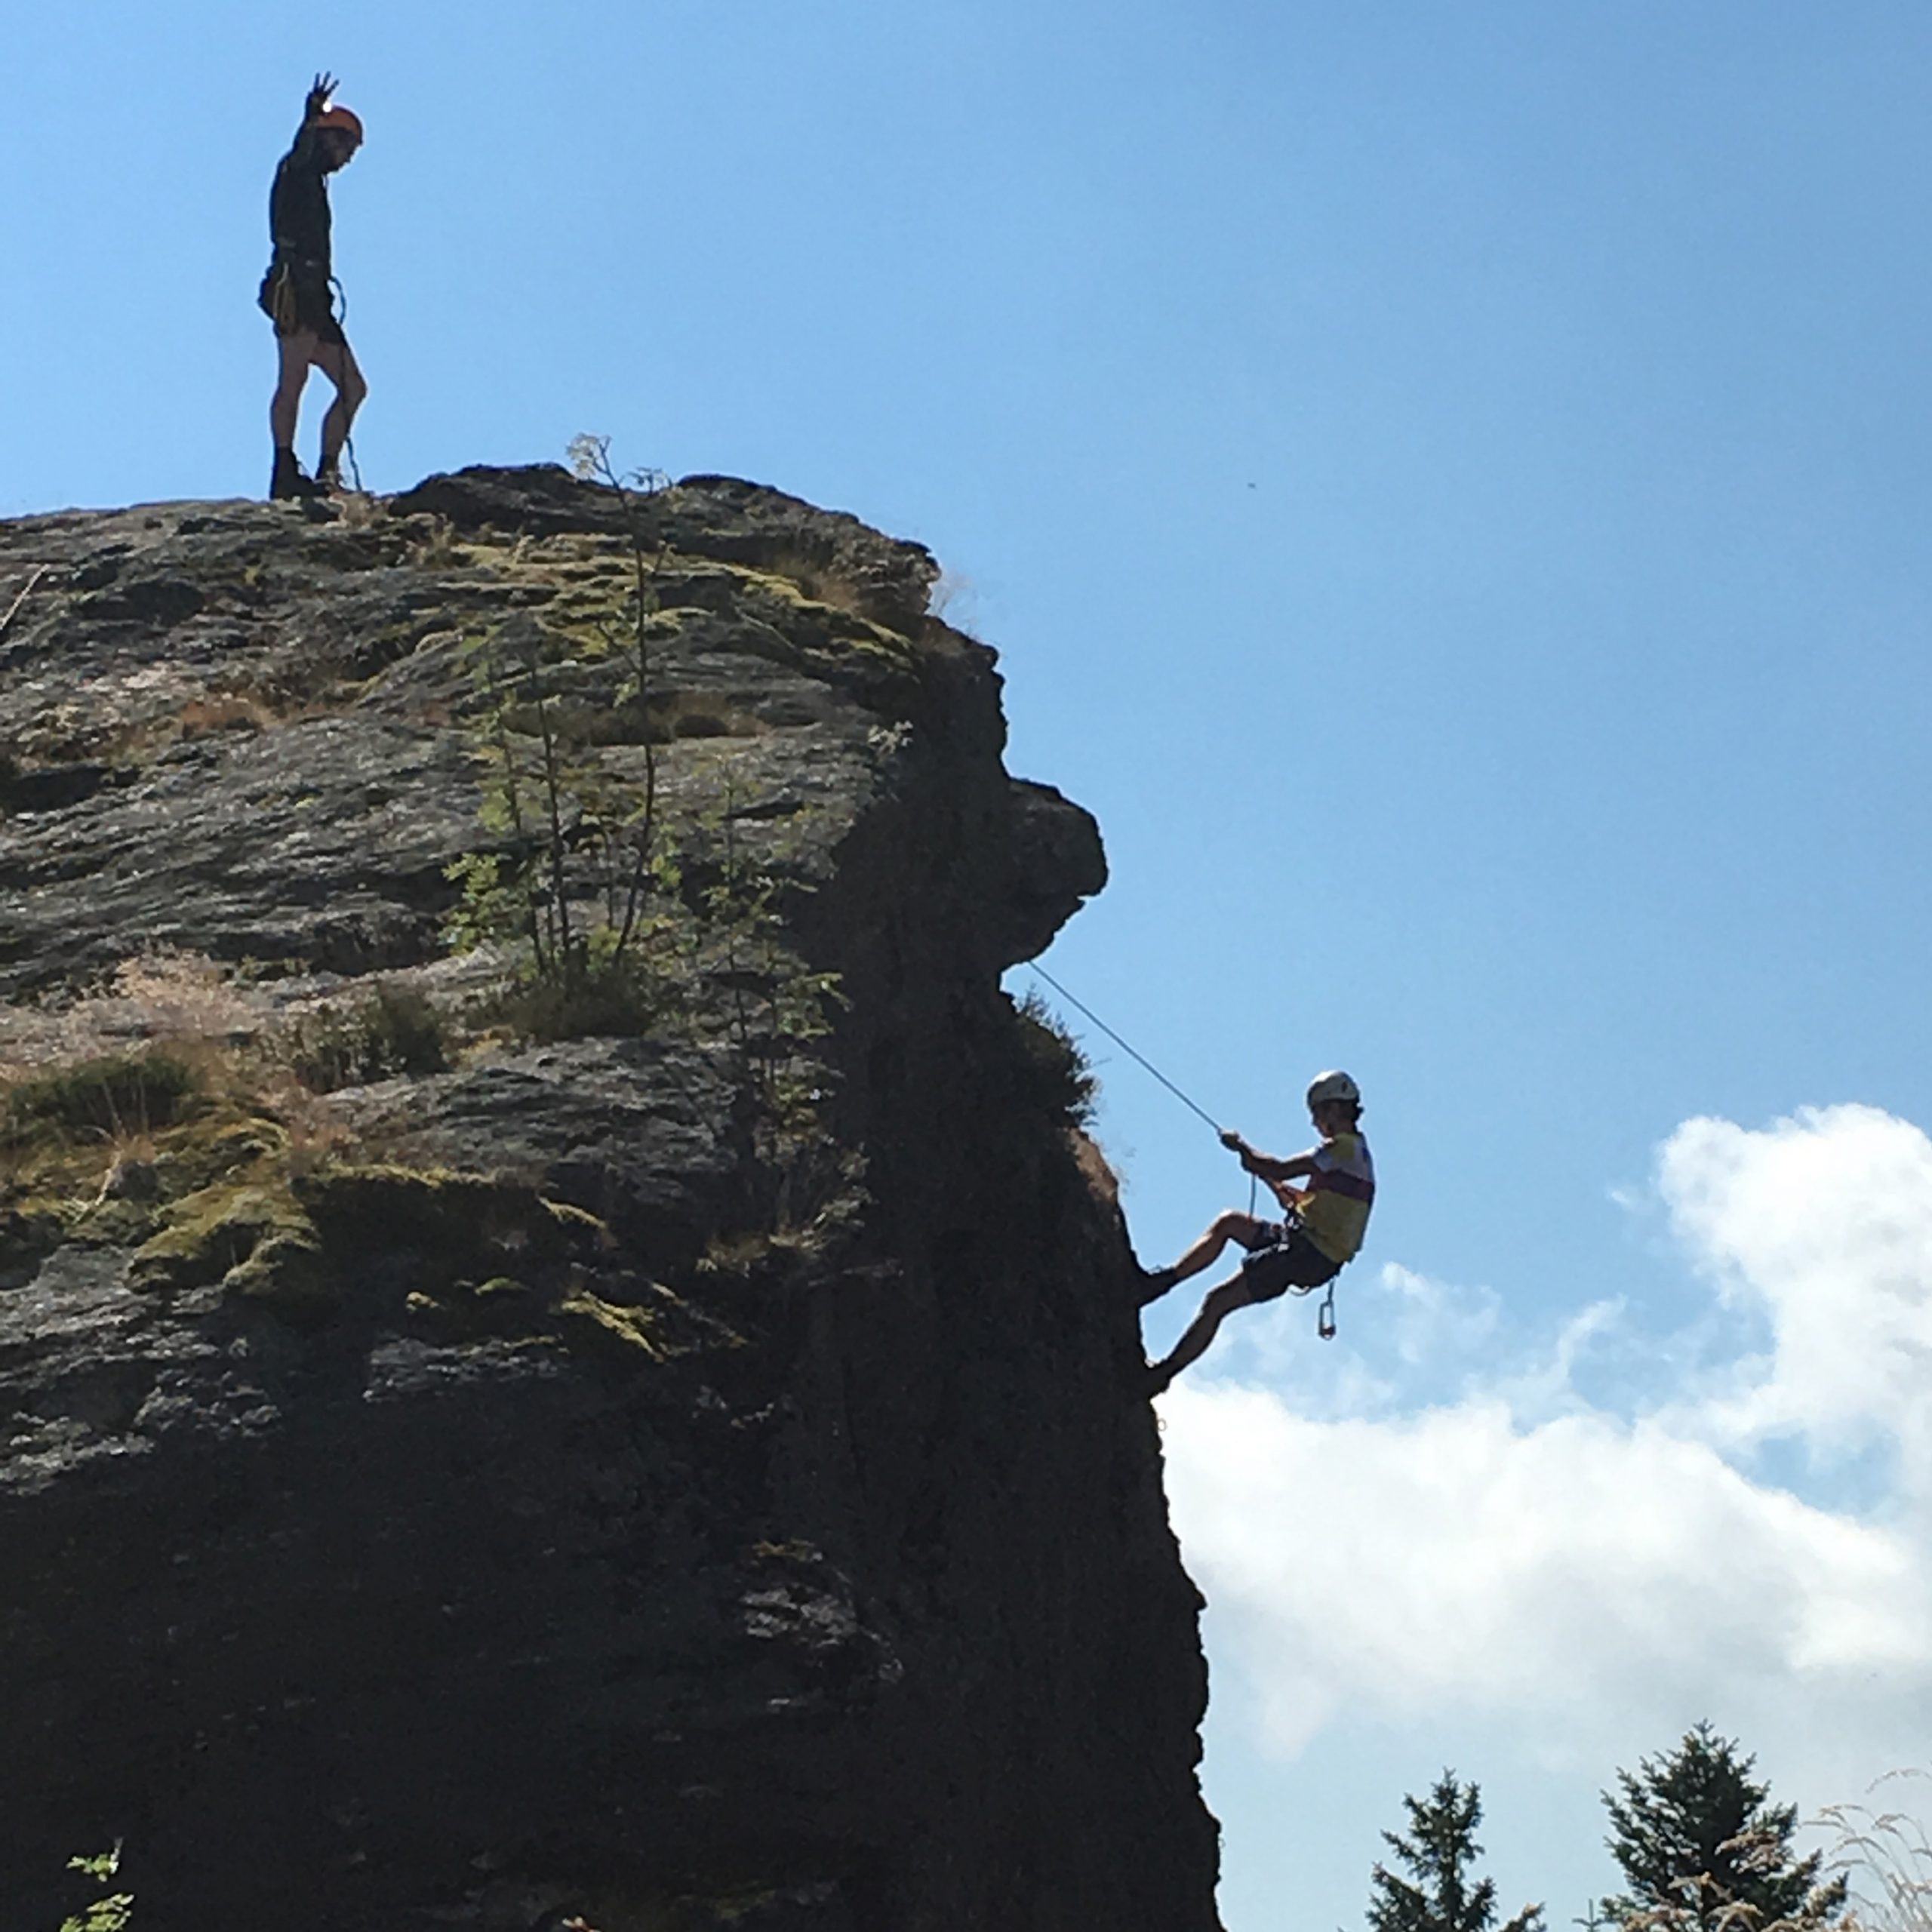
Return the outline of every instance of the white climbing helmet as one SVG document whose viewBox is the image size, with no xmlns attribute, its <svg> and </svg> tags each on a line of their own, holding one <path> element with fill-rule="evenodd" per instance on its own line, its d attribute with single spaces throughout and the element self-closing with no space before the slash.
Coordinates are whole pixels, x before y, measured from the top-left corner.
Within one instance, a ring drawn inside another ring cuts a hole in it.
<svg viewBox="0 0 1932 1932">
<path fill-rule="evenodd" d="M 1326 1103 L 1340 1102 L 1359 1106 L 1361 1094 L 1354 1080 L 1346 1072 L 1335 1069 L 1318 1075 L 1307 1089 L 1306 1100 L 1310 1109 Z"/>
</svg>

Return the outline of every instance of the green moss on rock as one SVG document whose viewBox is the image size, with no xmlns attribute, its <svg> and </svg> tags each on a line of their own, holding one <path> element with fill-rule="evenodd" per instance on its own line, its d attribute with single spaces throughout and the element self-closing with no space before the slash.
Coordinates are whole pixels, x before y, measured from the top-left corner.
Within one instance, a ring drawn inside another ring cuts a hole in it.
<svg viewBox="0 0 1932 1932">
<path fill-rule="evenodd" d="M 257 1114 L 214 1114 L 169 1136 L 158 1146 L 156 1164 L 164 1192 L 178 1197 L 205 1189 L 241 1170 L 266 1159 L 276 1159 L 286 1154 L 290 1143 L 287 1131 L 278 1122 Z"/>
<path fill-rule="evenodd" d="M 138 1247 L 153 1234 L 162 1212 L 153 1202 L 126 1198 L 111 1198 L 92 1201 L 71 1216 L 67 1223 L 67 1239 L 93 1248 L 122 1248 Z"/>
<path fill-rule="evenodd" d="M 139 1248 L 129 1265 L 128 1284 L 139 1291 L 180 1291 L 220 1281 L 278 1238 L 315 1241 L 314 1228 L 284 1184 L 254 1180 L 218 1183 L 180 1199 L 168 1211 L 162 1229 Z"/>
<path fill-rule="evenodd" d="M 334 1312 L 340 1299 L 331 1281 L 324 1251 L 310 1229 L 286 1226 L 267 1236 L 242 1262 L 229 1269 L 221 1281 L 224 1291 L 269 1306 L 297 1322 L 321 1319 Z"/>
<path fill-rule="evenodd" d="M 615 1302 L 579 1282 L 555 1303 L 555 1313 L 564 1320 L 565 1339 L 609 1345 L 614 1342 L 653 1362 L 663 1362 L 710 1350 L 737 1349 L 746 1346 L 745 1338 L 724 1321 L 693 1305 L 660 1282 L 643 1284 L 641 1300 Z"/>
<path fill-rule="evenodd" d="M 651 1309 L 611 1303 L 586 1290 L 580 1290 L 558 1303 L 558 1314 L 590 1322 L 628 1346 L 641 1351 L 649 1359 L 662 1361 L 672 1352 L 657 1333 L 658 1324 Z"/>
<path fill-rule="evenodd" d="M 488 1275 L 500 1271 L 476 1263 L 507 1247 L 543 1263 L 589 1257 L 608 1244 L 608 1231 L 600 1219 L 583 1209 L 542 1196 L 525 1184 L 473 1173 L 380 1164 L 334 1168 L 294 1180 L 294 1191 L 331 1248 L 350 1252 L 403 1248 L 441 1258 L 449 1277 Z"/>
</svg>

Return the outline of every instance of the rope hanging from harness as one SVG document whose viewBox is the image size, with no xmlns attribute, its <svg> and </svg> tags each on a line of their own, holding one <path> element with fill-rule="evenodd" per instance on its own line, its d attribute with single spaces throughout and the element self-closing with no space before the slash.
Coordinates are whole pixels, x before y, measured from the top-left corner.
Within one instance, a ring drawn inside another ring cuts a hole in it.
<svg viewBox="0 0 1932 1932">
<path fill-rule="evenodd" d="M 330 279 L 333 309 L 339 328 L 342 332 L 345 361 L 352 352 L 347 346 L 346 326 L 348 303 L 346 290 L 339 278 L 331 274 Z M 354 491 L 359 495 L 365 494 L 351 432 L 345 434 L 342 452 L 347 458 Z"/>
</svg>

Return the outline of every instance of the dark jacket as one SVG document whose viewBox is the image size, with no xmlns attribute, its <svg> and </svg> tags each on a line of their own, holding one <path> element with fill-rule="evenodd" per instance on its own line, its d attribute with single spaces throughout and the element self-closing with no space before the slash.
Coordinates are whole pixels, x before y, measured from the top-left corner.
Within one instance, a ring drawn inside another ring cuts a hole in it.
<svg viewBox="0 0 1932 1932">
<path fill-rule="evenodd" d="M 272 187 L 269 208 L 275 267 L 286 266 L 303 283 L 327 285 L 331 273 L 331 222 L 321 130 L 306 122 L 291 149 L 278 165 Z"/>
</svg>

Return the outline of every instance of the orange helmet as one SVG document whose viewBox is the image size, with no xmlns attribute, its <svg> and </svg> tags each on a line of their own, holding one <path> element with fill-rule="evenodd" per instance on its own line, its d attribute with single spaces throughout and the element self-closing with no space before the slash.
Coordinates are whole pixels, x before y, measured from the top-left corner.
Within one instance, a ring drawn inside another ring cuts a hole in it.
<svg viewBox="0 0 1932 1932">
<path fill-rule="evenodd" d="M 312 125 L 318 128 L 338 130 L 347 134 L 358 147 L 365 139 L 363 125 L 358 116 L 348 107 L 338 104 L 329 106 L 315 118 Z"/>
</svg>

